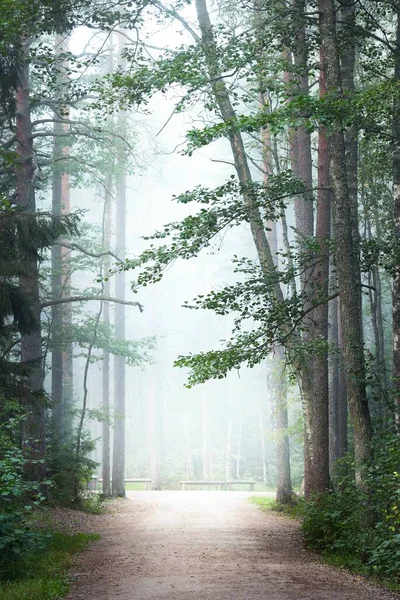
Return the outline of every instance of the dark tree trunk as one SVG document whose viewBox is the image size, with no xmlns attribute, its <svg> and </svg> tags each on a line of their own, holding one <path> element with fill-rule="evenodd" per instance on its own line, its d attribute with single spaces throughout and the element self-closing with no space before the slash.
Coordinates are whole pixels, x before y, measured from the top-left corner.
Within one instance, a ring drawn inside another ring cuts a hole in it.
<svg viewBox="0 0 400 600">
<path fill-rule="evenodd" d="M 365 372 L 360 307 L 360 290 L 354 283 L 359 281 L 359 259 L 353 239 L 353 230 L 352 207 L 347 178 L 344 132 L 338 127 L 329 134 L 330 169 L 333 197 L 333 221 L 336 244 L 336 266 L 340 296 L 340 305 L 343 333 L 343 350 L 349 406 L 354 430 L 355 456 L 357 464 L 361 465 L 371 458 L 371 444 L 372 430 L 366 392 Z M 335 8 L 333 0 L 319 0 L 318 5 L 320 16 L 320 30 L 322 51 L 324 58 L 327 92 L 340 94 L 342 89 L 340 68 L 335 25 Z"/>
<path fill-rule="evenodd" d="M 320 302 L 319 306 L 311 312 L 309 340 L 319 344 L 313 358 L 312 365 L 313 374 L 312 379 L 312 426 L 313 460 L 312 489 L 309 489 L 305 480 L 305 495 L 314 492 L 325 491 L 329 486 L 329 401 L 328 354 L 327 348 L 328 332 L 328 304 L 325 300 L 329 293 L 329 244 L 331 224 L 331 202 L 329 184 L 329 160 L 328 145 L 325 129 L 322 125 L 319 129 L 318 142 L 318 180 L 316 230 L 316 239 L 318 243 L 318 250 L 315 255 L 314 262 L 310 276 L 310 291 L 313 302 Z M 325 74 L 321 63 L 319 88 L 321 97 L 325 92 Z"/>
<path fill-rule="evenodd" d="M 45 401 L 43 389 L 43 374 L 39 291 L 37 257 L 30 257 L 25 265 L 27 273 L 21 280 L 20 284 L 22 289 L 30 301 L 36 325 L 30 334 L 23 334 L 21 340 L 21 362 L 29 365 L 29 372 L 26 382 L 28 390 L 25 396 L 25 408 L 27 416 L 23 424 L 22 439 L 24 453 L 28 460 L 25 466 L 25 473 L 28 479 L 44 482 L 46 470 L 45 459 L 46 448 L 45 433 Z M 15 169 L 16 199 L 17 206 L 25 212 L 33 215 L 36 209 L 35 202 L 33 140 L 30 107 L 29 66 L 23 65 L 20 72 L 20 84 L 16 94 L 16 133 L 18 161 Z"/>
<path fill-rule="evenodd" d="M 398 430 L 400 431 L 400 258 L 397 252 L 396 271 L 393 284 L 392 307 L 393 305 L 393 384 L 392 388 L 395 406 L 395 417 Z M 393 157 L 393 182 L 394 204 L 394 220 L 396 240 L 400 240 L 400 101 L 397 99 L 394 104 L 393 113 L 393 136 L 394 140 Z M 400 11 L 397 12 L 396 35 L 395 70 L 395 78 L 400 81 Z"/>
</svg>

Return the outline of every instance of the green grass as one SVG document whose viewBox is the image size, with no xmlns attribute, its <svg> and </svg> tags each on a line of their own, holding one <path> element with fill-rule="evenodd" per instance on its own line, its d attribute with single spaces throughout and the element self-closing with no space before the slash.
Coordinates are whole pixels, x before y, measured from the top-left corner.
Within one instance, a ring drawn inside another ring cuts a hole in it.
<svg viewBox="0 0 400 600">
<path fill-rule="evenodd" d="M 45 548 L 27 556 L 14 563 L 7 573 L 2 574 L 3 582 L 0 582 L 0 600 L 58 600 L 68 593 L 70 586 L 70 579 L 67 572 L 73 565 L 74 555 L 84 550 L 92 540 L 99 539 L 100 535 L 79 533 L 75 534 L 53 533 L 46 541 Z"/>
<path fill-rule="evenodd" d="M 148 484 L 144 483 L 137 483 L 127 482 L 125 485 L 126 492 L 127 491 L 141 491 L 148 490 Z"/>
<path fill-rule="evenodd" d="M 255 496 L 251 496 L 249 500 L 263 510 L 281 514 L 288 517 L 296 519 L 301 519 L 303 514 L 303 503 L 302 499 L 298 499 L 295 503 L 289 505 L 285 504 L 277 503 L 275 499 L 267 497 Z"/>
</svg>

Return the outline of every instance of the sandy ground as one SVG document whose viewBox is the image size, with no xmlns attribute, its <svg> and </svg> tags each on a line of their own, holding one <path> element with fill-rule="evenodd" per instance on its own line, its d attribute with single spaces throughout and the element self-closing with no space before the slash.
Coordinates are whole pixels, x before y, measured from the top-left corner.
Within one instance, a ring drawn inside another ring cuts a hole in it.
<svg viewBox="0 0 400 600">
<path fill-rule="evenodd" d="M 90 523 L 103 536 L 80 559 L 74 574 L 75 579 L 69 600 L 104 600 L 353 600 L 391 600 L 400 596 L 366 584 L 360 579 L 336 569 L 320 564 L 314 555 L 304 550 L 298 524 L 291 520 L 263 512 L 246 499 L 250 494 L 239 492 L 185 491 L 181 492 L 131 492 L 126 500 L 117 502 L 111 512 Z"/>
</svg>

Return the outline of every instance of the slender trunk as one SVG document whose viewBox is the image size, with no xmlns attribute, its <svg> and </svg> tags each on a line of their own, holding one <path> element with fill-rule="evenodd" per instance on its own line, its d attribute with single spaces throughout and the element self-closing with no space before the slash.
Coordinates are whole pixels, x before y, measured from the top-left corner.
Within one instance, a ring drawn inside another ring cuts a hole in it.
<svg viewBox="0 0 400 600">
<path fill-rule="evenodd" d="M 365 372 L 359 296 L 361 290 L 353 283 L 359 280 L 357 269 L 359 258 L 353 242 L 352 210 L 347 178 L 344 133 L 339 127 L 329 134 L 330 169 L 333 197 L 333 220 L 336 243 L 336 266 L 340 296 L 340 306 L 343 334 L 343 354 L 346 372 L 346 381 L 350 411 L 354 430 L 355 454 L 357 464 L 361 465 L 371 458 L 371 444 L 372 430 L 366 392 Z M 335 8 L 333 0 L 317 0 L 320 16 L 320 32 L 326 77 L 327 93 L 340 93 L 342 88 L 335 24 Z"/>
<path fill-rule="evenodd" d="M 226 439 L 226 445 L 225 468 L 225 477 L 227 481 L 231 480 L 232 475 L 231 470 L 231 448 L 232 426 L 232 403 L 231 398 L 229 400 L 228 419 Z"/>
<path fill-rule="evenodd" d="M 340 296 L 337 303 L 338 334 L 339 350 L 339 359 L 338 386 L 338 404 L 339 446 L 339 458 L 344 457 L 348 450 L 348 408 L 347 393 L 346 380 L 343 356 L 343 349 L 344 345 L 343 338 L 343 332 L 340 307 Z"/>
<path fill-rule="evenodd" d="M 314 257 L 314 265 L 310 274 L 310 291 L 313 303 L 319 300 L 320 304 L 311 312 L 309 339 L 318 344 L 312 362 L 312 435 L 313 439 L 312 474 L 312 490 L 305 481 L 305 496 L 312 492 L 319 492 L 328 489 L 330 481 L 329 476 L 329 398 L 328 353 L 327 345 L 328 335 L 328 304 L 325 300 L 329 293 L 329 244 L 331 224 L 331 202 L 329 184 L 329 160 L 328 145 L 325 128 L 320 125 L 318 137 L 318 181 L 316 227 L 316 240 L 318 244 L 318 249 Z M 319 86 L 320 96 L 325 95 L 325 74 L 321 67 Z"/>
<path fill-rule="evenodd" d="M 54 442 L 57 444 L 70 437 L 72 432 L 72 384 L 72 364 L 73 356 L 72 343 L 66 343 L 64 339 L 64 331 L 68 332 L 72 324 L 72 309 L 70 304 L 52 306 L 52 393 L 53 409 L 52 413 Z M 54 134 L 53 147 L 52 210 L 53 215 L 58 216 L 70 214 L 70 176 L 65 170 L 65 164 L 69 154 L 69 147 L 65 145 L 63 134 L 68 134 L 70 128 L 69 124 L 59 122 L 60 117 L 67 116 L 69 111 L 63 106 L 54 111 L 55 120 L 53 127 Z M 70 249 L 63 247 L 57 243 L 52 248 L 52 296 L 54 300 L 71 294 L 70 267 Z M 68 43 L 63 35 L 57 35 L 55 40 L 56 56 L 68 50 Z M 68 63 L 60 64 L 59 84 L 68 81 L 67 73 Z"/>
<path fill-rule="evenodd" d="M 280 503 L 286 504 L 293 501 L 293 492 L 291 480 L 290 453 L 290 445 L 288 431 L 287 389 L 284 372 L 285 368 L 285 349 L 280 345 L 275 352 L 272 377 L 274 429 L 276 453 L 277 485 L 276 500 Z"/>
<path fill-rule="evenodd" d="M 242 414 L 240 414 L 239 423 L 239 431 L 237 447 L 236 471 L 236 478 L 240 480 L 241 470 L 241 458 L 242 436 Z"/>
<path fill-rule="evenodd" d="M 266 275 L 274 271 L 274 260 L 267 239 L 260 210 L 254 201 L 254 197 L 251 188 L 252 179 L 243 141 L 239 133 L 232 132 L 228 135 L 236 170 L 239 181 L 244 184 L 243 197 L 244 204 L 248 208 L 250 228 L 262 270 Z M 207 67 L 212 85 L 213 93 L 224 121 L 234 119 L 236 115 L 231 103 L 228 90 L 223 79 L 218 62 L 216 46 L 213 31 L 206 4 L 206 0 L 195 0 L 197 17 L 201 33 L 202 46 L 205 54 Z M 273 289 L 276 297 L 279 301 L 283 301 L 283 296 L 279 282 L 274 282 Z"/>
<path fill-rule="evenodd" d="M 292 501 L 293 495 L 291 480 L 289 436 L 287 432 L 288 424 L 288 415 L 286 386 L 284 381 L 285 353 L 283 346 L 279 346 L 274 356 L 273 373 L 273 379 L 270 383 L 273 389 L 273 403 L 274 421 L 276 444 L 275 443 L 277 472 L 277 501 L 281 503 L 288 503 Z M 278 234 L 276 221 L 268 221 L 266 225 L 267 237 L 274 259 L 274 267 L 279 268 L 278 249 Z M 265 176 L 263 181 L 267 182 L 269 176 L 272 172 L 270 147 L 271 147 L 269 131 L 265 129 L 263 133 L 263 152 Z M 282 217 L 282 225 L 285 248 L 290 255 L 286 221 L 284 211 Z M 263 474 L 265 467 L 265 453 L 263 449 Z M 292 293 L 296 290 L 294 280 L 292 286 Z M 263 448 L 265 443 L 263 436 Z"/>
<path fill-rule="evenodd" d="M 148 403 L 148 416 L 149 438 L 150 466 L 150 474 L 152 481 L 152 490 L 161 490 L 161 413 L 159 387 L 156 385 L 157 379 L 155 369 L 153 369 L 153 373 L 152 380 L 149 386 Z"/>
<path fill-rule="evenodd" d="M 262 464 L 263 482 L 265 486 L 267 483 L 267 467 L 266 458 L 265 441 L 264 420 L 261 406 L 259 404 L 257 407 L 259 418 L 260 433 L 261 449 L 261 460 Z"/>
<path fill-rule="evenodd" d="M 329 304 L 329 330 L 328 341 L 331 349 L 329 355 L 329 460 L 330 476 L 333 480 L 335 462 L 339 459 L 339 408 L 338 404 L 339 392 L 339 350 L 338 327 L 338 301 L 336 297 Z"/>
<path fill-rule="evenodd" d="M 54 305 L 51 310 L 52 314 L 52 325 L 51 329 L 52 347 L 51 365 L 52 369 L 51 373 L 52 385 L 52 414 L 53 436 L 54 443 L 58 446 L 61 442 L 63 438 L 63 423 L 64 419 L 63 402 L 63 364 L 62 341 L 62 321 L 63 309 L 62 305 Z M 55 216 L 60 216 L 62 207 L 62 173 L 61 169 L 62 147 L 62 138 L 59 136 L 62 131 L 62 124 L 56 121 L 53 126 L 54 137 L 53 144 L 53 159 L 54 163 L 52 181 L 52 214 Z M 52 269 L 51 279 L 52 293 L 52 300 L 60 299 L 62 295 L 62 265 L 61 246 L 58 244 L 54 244 L 51 249 Z"/>
<path fill-rule="evenodd" d="M 205 392 L 203 392 L 202 407 L 202 475 L 204 480 L 208 479 L 209 472 L 208 455 L 208 424 L 207 397 Z"/>
<path fill-rule="evenodd" d="M 111 439 L 110 416 L 110 353 L 106 350 L 103 351 L 102 372 L 102 407 L 103 411 L 102 432 L 102 464 L 103 494 L 107 497 L 111 497 Z M 111 190 L 111 178 L 109 178 L 107 185 L 104 210 L 103 239 L 103 245 L 104 251 L 109 251 L 111 247 L 111 205 L 112 201 Z M 110 306 L 108 302 L 104 302 L 103 307 L 103 323 L 108 329 L 110 326 Z M 107 298 L 111 295 L 110 281 L 108 280 L 104 282 L 104 293 Z M 104 259 L 104 273 L 108 272 L 110 265 L 109 256 Z"/>
<path fill-rule="evenodd" d="M 115 355 L 114 360 L 114 412 L 118 415 L 114 427 L 112 477 L 112 496 L 125 497 L 125 466 L 126 400 L 125 378 L 126 364 L 125 357 Z M 120 170 L 116 183 L 116 250 L 121 259 L 125 260 L 126 234 L 126 196 L 127 188 L 126 157 L 123 149 L 119 157 L 118 166 Z M 115 334 L 117 339 L 125 339 L 125 305 L 117 304 L 115 308 Z M 123 270 L 116 275 L 115 282 L 115 292 L 118 299 L 125 300 L 125 273 Z M 118 130 L 123 134 L 126 128 L 127 122 L 126 112 L 120 111 L 118 115 Z M 124 38 L 119 34 L 118 43 L 119 56 L 124 48 Z"/>
<path fill-rule="evenodd" d="M 125 356 L 115 356 L 114 361 L 114 413 L 119 416 L 115 419 L 114 432 L 112 477 L 112 495 L 121 497 L 125 496 L 125 431 L 126 427 L 125 418 L 126 411 L 125 406 L 125 368 Z M 123 261 L 125 255 L 126 233 L 126 174 L 124 170 L 119 176 L 116 187 L 116 242 L 117 252 Z M 115 312 L 115 334 L 117 339 L 125 339 L 125 305 L 116 303 Z M 115 294 L 118 299 L 125 300 L 125 274 L 123 270 L 115 276 Z M 122 126 L 126 119 L 125 115 L 120 115 L 120 130 L 124 130 Z"/>
<path fill-rule="evenodd" d="M 392 387 L 395 406 L 395 417 L 398 430 L 400 431 L 400 261 L 397 256 L 396 272 L 394 277 L 392 301 L 393 321 L 393 383 Z M 400 101 L 396 98 L 393 109 L 393 137 L 394 141 L 393 148 L 393 182 L 394 204 L 394 222 L 396 239 L 400 239 Z M 400 80 L 400 11 L 397 11 L 396 36 L 395 69 L 395 79 Z"/>
</svg>

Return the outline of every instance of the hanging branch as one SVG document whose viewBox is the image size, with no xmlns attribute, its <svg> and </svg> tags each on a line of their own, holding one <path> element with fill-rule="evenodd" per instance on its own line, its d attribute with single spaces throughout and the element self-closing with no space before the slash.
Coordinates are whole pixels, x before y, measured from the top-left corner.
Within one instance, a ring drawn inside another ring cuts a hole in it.
<svg viewBox="0 0 400 600">
<path fill-rule="evenodd" d="M 112 297 L 108 297 L 92 295 L 84 295 L 80 296 L 75 296 L 69 297 L 46 301 L 40 304 L 41 309 L 52 306 L 72 302 L 77 302 L 92 301 L 94 300 L 104 302 L 108 302 L 115 303 L 138 307 L 138 308 L 142 314 L 144 308 L 142 304 L 138 302 L 122 300 Z"/>
</svg>

